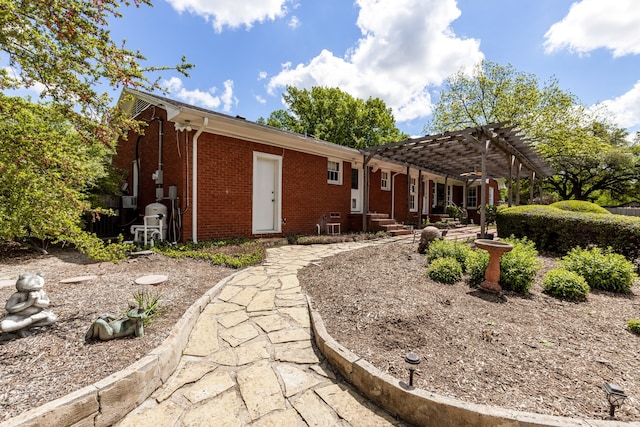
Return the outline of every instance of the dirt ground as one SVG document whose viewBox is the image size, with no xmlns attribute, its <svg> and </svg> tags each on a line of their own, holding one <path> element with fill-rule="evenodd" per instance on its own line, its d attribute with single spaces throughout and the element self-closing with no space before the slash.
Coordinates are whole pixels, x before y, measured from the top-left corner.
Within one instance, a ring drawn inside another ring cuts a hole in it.
<svg viewBox="0 0 640 427">
<path fill-rule="evenodd" d="M 42 273 L 45 280 L 44 289 L 51 302 L 49 309 L 59 318 L 54 325 L 32 329 L 27 337 L 15 340 L 15 335 L 0 334 L 0 422 L 104 378 L 124 368 L 160 345 L 176 322 L 195 301 L 224 277 L 231 274 L 236 270 L 212 265 L 207 262 L 188 259 L 173 259 L 155 254 L 133 258 L 119 264 L 90 262 L 85 256 L 72 251 L 58 251 L 46 256 L 25 255 L 13 258 L 0 253 L 0 279 L 16 279 L 20 273 Z M 133 294 L 139 291 L 147 291 L 152 295 L 161 294 L 162 315 L 145 329 L 142 338 L 123 338 L 118 340 L 85 342 L 84 337 L 90 325 L 102 313 L 120 314 L 126 311 L 129 301 L 134 302 Z M 135 279 L 147 275 L 167 275 L 169 280 L 157 286 L 135 284 Z M 4 304 L 16 290 L 15 285 L 0 286 L 0 316 L 5 315 Z M 73 284 L 59 283 L 64 279 L 96 275 L 94 280 Z"/>
<path fill-rule="evenodd" d="M 626 330 L 627 319 L 640 318 L 640 286 L 636 284 L 631 295 L 618 295 L 602 292 L 592 292 L 585 303 L 564 302 L 543 294 L 540 282 L 543 274 L 557 263 L 553 257 L 541 257 L 544 265 L 528 298 L 508 292 L 501 298 L 470 287 L 463 281 L 450 286 L 433 282 L 425 275 L 426 259 L 417 253 L 417 245 L 407 241 L 345 253 L 306 267 L 299 274 L 300 282 L 321 314 L 328 331 L 337 341 L 381 370 L 407 382 L 409 375 L 403 364 L 405 353 L 414 352 L 423 358 L 413 384 L 420 388 L 467 401 L 544 414 L 601 419 L 608 418 L 608 406 L 602 384 L 609 381 L 618 385 L 631 397 L 614 413 L 619 420 L 640 421 L 640 337 Z"/>
</svg>

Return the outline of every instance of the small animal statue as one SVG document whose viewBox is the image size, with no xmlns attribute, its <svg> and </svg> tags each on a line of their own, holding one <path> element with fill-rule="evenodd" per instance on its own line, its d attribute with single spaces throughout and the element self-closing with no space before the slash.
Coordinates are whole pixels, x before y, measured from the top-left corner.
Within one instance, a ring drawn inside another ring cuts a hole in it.
<svg viewBox="0 0 640 427">
<path fill-rule="evenodd" d="M 20 337 L 25 337 L 28 329 L 37 326 L 43 326 L 52 324 L 57 320 L 57 316 L 53 313 L 45 308 L 49 307 L 50 301 L 44 290 L 44 279 L 40 273 L 35 274 L 21 274 L 16 282 L 16 292 L 9 297 L 5 306 L 8 314 L 0 320 L 0 332 L 5 333 L 15 333 Z"/>
<path fill-rule="evenodd" d="M 85 342 L 94 339 L 104 340 L 103 341 L 134 335 L 141 338 L 144 335 L 143 322 L 146 316 L 144 308 L 140 307 L 130 306 L 126 316 L 120 317 L 116 315 L 107 313 L 100 315 L 98 319 L 91 325 L 85 335 Z"/>
</svg>

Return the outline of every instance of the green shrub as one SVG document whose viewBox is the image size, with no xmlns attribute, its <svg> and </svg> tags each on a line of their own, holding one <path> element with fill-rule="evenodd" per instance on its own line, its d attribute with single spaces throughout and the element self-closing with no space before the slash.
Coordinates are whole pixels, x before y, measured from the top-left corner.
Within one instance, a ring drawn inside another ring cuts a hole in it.
<svg viewBox="0 0 640 427">
<path fill-rule="evenodd" d="M 538 253 L 533 242 L 526 239 L 517 239 L 511 238 L 503 240 L 514 245 L 513 249 L 502 256 L 500 260 L 500 284 L 503 289 L 512 291 L 527 295 L 534 281 L 536 274 L 541 267 L 541 263 L 537 258 Z"/>
<path fill-rule="evenodd" d="M 585 300 L 590 290 L 589 286 L 583 277 L 572 271 L 557 268 L 549 271 L 544 276 L 542 284 L 545 292 L 555 297 L 568 300 Z"/>
<path fill-rule="evenodd" d="M 486 270 L 488 266 L 490 257 L 488 251 L 476 249 L 475 250 L 471 250 L 466 259 L 465 268 L 466 273 L 469 275 L 469 283 L 474 286 L 479 285 L 484 279 Z"/>
<path fill-rule="evenodd" d="M 464 242 L 444 240 L 435 240 L 430 243 L 426 253 L 427 261 L 430 263 L 439 258 L 450 257 L 455 258 L 463 269 L 466 264 L 467 257 L 472 250 L 470 246 Z"/>
<path fill-rule="evenodd" d="M 624 255 L 627 259 L 632 261 L 640 257 L 640 217 L 621 215 L 609 215 L 561 210 L 550 206 L 530 205 L 513 207 L 498 210 L 496 222 L 498 235 L 505 236 L 526 237 L 535 243 L 538 250 L 555 254 L 564 255 L 577 246 L 584 247 L 598 246 L 603 248 L 612 247 L 614 252 Z"/>
<path fill-rule="evenodd" d="M 462 279 L 462 266 L 454 257 L 443 257 L 436 259 L 430 263 L 427 269 L 426 274 L 433 280 L 441 283 L 452 284 Z"/>
<path fill-rule="evenodd" d="M 621 255 L 614 253 L 610 247 L 605 250 L 598 247 L 594 247 L 590 249 L 584 249 L 576 247 L 563 257 L 560 263 L 560 267 L 575 272 L 583 277 L 591 288 L 608 291 L 622 293 L 629 293 L 636 277 L 634 264 Z"/>
<path fill-rule="evenodd" d="M 589 202 L 585 201 L 573 200 L 566 200 L 553 203 L 549 206 L 566 211 L 579 212 L 591 213 L 606 214 L 611 214 L 608 210 L 596 204 Z"/>
<path fill-rule="evenodd" d="M 636 319 L 631 319 L 627 321 L 627 326 L 629 330 L 637 334 L 640 334 L 640 320 Z"/>
</svg>

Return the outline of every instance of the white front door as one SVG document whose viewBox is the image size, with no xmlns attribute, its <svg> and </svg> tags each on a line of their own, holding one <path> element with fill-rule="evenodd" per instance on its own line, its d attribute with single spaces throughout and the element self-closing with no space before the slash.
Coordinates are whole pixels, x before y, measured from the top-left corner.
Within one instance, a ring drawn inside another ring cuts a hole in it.
<svg viewBox="0 0 640 427">
<path fill-rule="evenodd" d="M 253 186 L 252 209 L 252 234 L 277 233 L 281 232 L 281 219 L 282 157 L 258 152 L 254 152 L 253 161 Z"/>
<path fill-rule="evenodd" d="M 362 189 L 363 185 L 362 180 L 362 169 L 356 168 L 352 166 L 351 193 L 351 212 L 356 213 L 362 213 Z"/>
</svg>

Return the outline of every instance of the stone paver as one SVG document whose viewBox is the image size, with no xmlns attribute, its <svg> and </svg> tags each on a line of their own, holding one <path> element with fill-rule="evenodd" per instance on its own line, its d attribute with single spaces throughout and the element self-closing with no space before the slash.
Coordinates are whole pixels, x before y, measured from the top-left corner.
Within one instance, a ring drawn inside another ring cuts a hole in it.
<svg viewBox="0 0 640 427">
<path fill-rule="evenodd" d="M 191 333 L 178 368 L 160 389 L 117 424 L 121 427 L 203 426 L 230 427 L 240 426 L 267 427 L 339 426 L 344 427 L 406 425 L 363 398 L 348 385 L 337 378 L 313 343 L 310 319 L 306 297 L 302 292 L 297 276 L 299 270 L 310 263 L 321 263 L 321 259 L 341 252 L 384 242 L 370 241 L 332 245 L 288 246 L 267 249 L 267 260 L 262 265 L 249 268 L 234 275 L 202 311 Z"/>
</svg>

